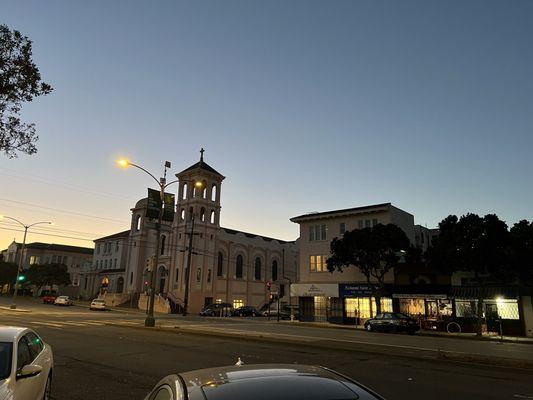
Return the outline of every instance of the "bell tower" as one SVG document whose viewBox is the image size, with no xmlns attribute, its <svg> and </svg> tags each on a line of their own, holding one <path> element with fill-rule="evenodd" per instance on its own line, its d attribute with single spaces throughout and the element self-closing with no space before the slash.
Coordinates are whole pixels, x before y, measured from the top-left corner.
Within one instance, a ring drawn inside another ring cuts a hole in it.
<svg viewBox="0 0 533 400">
<path fill-rule="evenodd" d="M 204 161 L 204 151 L 203 147 L 200 151 L 200 161 L 175 175 L 179 181 L 177 205 L 177 219 L 178 224 L 185 224 L 191 221 L 194 216 L 196 226 L 214 227 L 217 228 L 220 226 L 220 205 L 221 185 L 225 177 L 218 172 Z"/>
</svg>

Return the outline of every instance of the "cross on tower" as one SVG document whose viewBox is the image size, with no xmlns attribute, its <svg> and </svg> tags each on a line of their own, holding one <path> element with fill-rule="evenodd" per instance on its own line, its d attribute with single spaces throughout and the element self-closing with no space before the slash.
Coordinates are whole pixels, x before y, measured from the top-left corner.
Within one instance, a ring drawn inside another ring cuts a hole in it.
<svg viewBox="0 0 533 400">
<path fill-rule="evenodd" d="M 200 161 L 202 162 L 203 160 L 203 154 L 205 151 L 203 147 L 202 147 L 200 151 L 201 155 Z"/>
</svg>

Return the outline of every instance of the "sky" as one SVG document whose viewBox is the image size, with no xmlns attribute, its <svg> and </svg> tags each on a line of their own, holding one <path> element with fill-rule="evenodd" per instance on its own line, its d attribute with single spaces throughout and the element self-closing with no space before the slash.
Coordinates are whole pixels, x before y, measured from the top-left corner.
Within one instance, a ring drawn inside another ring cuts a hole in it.
<svg viewBox="0 0 533 400">
<path fill-rule="evenodd" d="M 33 55 L 44 80 L 55 88 L 51 94 L 24 105 L 22 119 L 35 122 L 40 137 L 37 154 L 10 159 L 0 154 L 0 213 L 26 222 L 53 221 L 55 225 L 36 227 L 27 240 L 93 246 L 92 239 L 129 228 L 131 207 L 145 194 L 151 179 L 134 170 L 117 169 L 113 160 L 124 155 L 158 175 L 166 159 L 175 173 L 198 161 L 200 147 L 206 148 L 205 160 L 223 175 L 221 225 L 290 241 L 298 237 L 298 228 L 288 218 L 305 213 L 389 202 L 415 215 L 415 223 L 435 227 L 447 214 L 496 213 L 510 225 L 521 219 L 533 219 L 533 1 L 295 1 L 42 1 L 0 0 L 0 22 L 27 35 L 33 42 Z M 0 249 L 23 236 L 10 221 L 0 222 Z"/>
</svg>

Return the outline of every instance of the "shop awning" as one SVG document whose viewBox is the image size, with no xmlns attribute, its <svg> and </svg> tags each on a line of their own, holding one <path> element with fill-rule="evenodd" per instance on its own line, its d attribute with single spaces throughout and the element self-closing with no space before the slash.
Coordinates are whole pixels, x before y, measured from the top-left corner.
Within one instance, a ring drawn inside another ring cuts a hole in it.
<svg viewBox="0 0 533 400">
<path fill-rule="evenodd" d="M 498 298 L 511 299 L 517 299 L 519 296 L 519 288 L 516 286 L 487 286 L 482 289 L 476 286 L 452 286 L 450 289 L 450 297 L 457 299 L 477 299 L 479 296 L 481 290 L 483 290 L 483 297 L 486 299 Z"/>
</svg>

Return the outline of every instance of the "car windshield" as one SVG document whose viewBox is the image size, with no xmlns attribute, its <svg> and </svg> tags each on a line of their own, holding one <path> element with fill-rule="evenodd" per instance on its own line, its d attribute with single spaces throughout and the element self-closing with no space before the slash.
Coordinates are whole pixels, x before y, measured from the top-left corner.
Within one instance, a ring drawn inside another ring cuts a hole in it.
<svg viewBox="0 0 533 400">
<path fill-rule="evenodd" d="M 6 379 L 10 374 L 11 370 L 12 358 L 12 342 L 0 342 L 0 380 Z"/>
<path fill-rule="evenodd" d="M 410 319 L 410 317 L 405 314 L 401 313 L 394 313 L 393 316 L 398 319 Z"/>
</svg>

